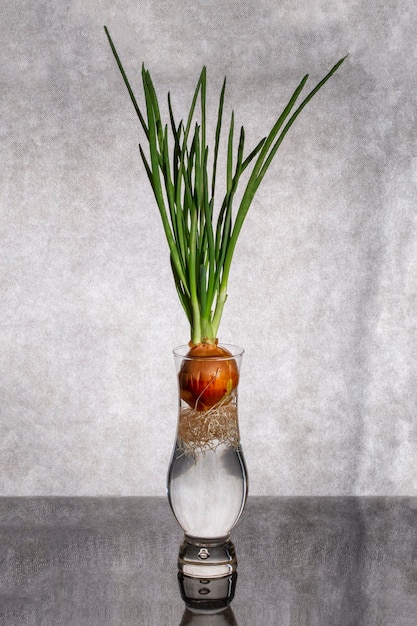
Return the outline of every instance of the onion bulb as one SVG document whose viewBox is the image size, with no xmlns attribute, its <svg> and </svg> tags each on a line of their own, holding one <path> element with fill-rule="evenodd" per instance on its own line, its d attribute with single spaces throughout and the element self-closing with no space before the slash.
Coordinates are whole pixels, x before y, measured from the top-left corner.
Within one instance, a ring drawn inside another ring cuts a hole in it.
<svg viewBox="0 0 417 626">
<path fill-rule="evenodd" d="M 206 343 L 200 343 L 192 347 L 187 354 L 182 363 L 179 374 L 179 386 L 181 399 L 189 405 L 192 409 L 200 411 L 207 410 L 220 403 L 227 403 L 232 397 L 232 392 L 238 387 L 239 375 L 237 364 L 231 353 L 226 349 L 218 345 Z"/>
</svg>

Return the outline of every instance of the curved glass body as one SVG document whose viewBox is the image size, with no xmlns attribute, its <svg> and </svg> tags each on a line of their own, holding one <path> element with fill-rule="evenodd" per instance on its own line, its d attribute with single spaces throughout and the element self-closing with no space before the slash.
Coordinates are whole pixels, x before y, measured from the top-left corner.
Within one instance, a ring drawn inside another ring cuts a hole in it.
<svg viewBox="0 0 417 626">
<path fill-rule="evenodd" d="M 201 547 L 208 545 L 213 548 L 227 543 L 232 529 L 241 515 L 247 496 L 247 473 L 239 435 L 237 396 L 240 368 L 243 350 L 235 346 L 225 345 L 226 355 L 221 357 L 188 357 L 189 346 L 182 346 L 174 351 L 179 393 L 179 408 L 176 440 L 168 472 L 168 495 L 170 506 L 185 535 L 186 543 Z M 196 564 L 203 566 L 205 561 L 209 563 L 211 557 L 198 550 L 195 556 Z M 223 575 L 227 575 L 232 569 L 226 568 Z M 234 551 L 229 561 L 235 561 Z"/>
</svg>

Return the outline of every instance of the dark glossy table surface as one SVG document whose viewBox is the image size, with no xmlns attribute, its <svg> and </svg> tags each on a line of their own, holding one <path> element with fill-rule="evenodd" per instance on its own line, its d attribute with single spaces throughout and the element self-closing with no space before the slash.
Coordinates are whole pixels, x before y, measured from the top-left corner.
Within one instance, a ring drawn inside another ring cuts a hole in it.
<svg viewBox="0 0 417 626">
<path fill-rule="evenodd" d="M 258 626 L 417 626 L 417 498 L 249 498 L 244 514 L 232 535 L 237 550 L 238 574 L 235 596 L 229 611 L 215 615 L 188 615 L 178 587 L 176 561 L 182 535 L 164 498 L 0 498 L 0 624 L 6 626 L 95 626 L 116 625 L 177 626 L 181 624 Z"/>
</svg>

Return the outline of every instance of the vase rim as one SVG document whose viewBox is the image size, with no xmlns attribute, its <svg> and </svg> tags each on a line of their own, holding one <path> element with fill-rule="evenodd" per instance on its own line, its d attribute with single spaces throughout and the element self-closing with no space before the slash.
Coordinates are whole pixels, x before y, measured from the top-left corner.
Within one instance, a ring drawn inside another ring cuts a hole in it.
<svg viewBox="0 0 417 626">
<path fill-rule="evenodd" d="M 196 360 L 200 360 L 203 358 L 216 360 L 221 361 L 225 361 L 237 358 L 242 357 L 244 353 L 244 349 L 238 345 L 225 343 L 218 343 L 218 346 L 227 350 L 230 352 L 230 356 L 216 356 L 212 357 L 190 356 L 187 355 L 191 347 L 187 344 L 178 346 L 172 350 L 175 357 L 179 357 L 183 359 Z"/>
</svg>

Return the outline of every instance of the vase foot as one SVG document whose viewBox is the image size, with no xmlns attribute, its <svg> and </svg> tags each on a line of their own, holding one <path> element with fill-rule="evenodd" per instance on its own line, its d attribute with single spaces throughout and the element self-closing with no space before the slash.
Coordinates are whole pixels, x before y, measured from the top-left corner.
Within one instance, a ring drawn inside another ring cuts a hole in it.
<svg viewBox="0 0 417 626">
<path fill-rule="evenodd" d="M 179 572 L 189 577 L 205 579 L 226 577 L 236 573 L 237 563 L 234 544 L 229 539 L 219 542 L 214 541 L 196 540 L 185 537 L 181 545 L 178 558 L 178 566 Z"/>
</svg>

